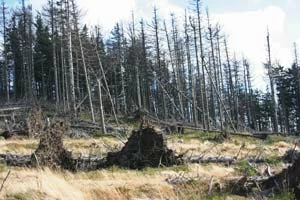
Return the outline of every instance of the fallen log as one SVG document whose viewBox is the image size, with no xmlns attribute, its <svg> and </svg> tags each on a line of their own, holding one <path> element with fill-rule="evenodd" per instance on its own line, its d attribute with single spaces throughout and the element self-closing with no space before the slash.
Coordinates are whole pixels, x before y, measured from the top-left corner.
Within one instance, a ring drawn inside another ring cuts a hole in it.
<svg viewBox="0 0 300 200">
<path fill-rule="evenodd" d="M 29 107 L 25 106 L 14 106 L 16 107 L 12 107 L 0 108 L 0 112 L 12 112 L 13 111 L 26 109 Z"/>
<path fill-rule="evenodd" d="M 26 167 L 31 166 L 31 155 L 15 154 L 0 154 L 0 163 L 4 163 L 9 166 L 11 166 Z"/>
<path fill-rule="evenodd" d="M 239 160 L 235 157 L 225 156 L 211 157 L 197 156 L 193 156 L 191 157 L 183 159 L 188 163 L 223 163 L 231 165 L 232 164 L 237 164 L 235 163 Z M 249 157 L 247 158 L 243 158 L 243 160 L 245 160 L 251 163 L 262 163 L 267 162 L 267 159 L 263 158 Z"/>
<path fill-rule="evenodd" d="M 86 171 L 91 171 L 96 170 L 102 168 L 104 168 L 106 165 L 106 159 L 104 158 L 100 158 L 95 156 L 91 157 L 92 156 L 85 156 L 87 157 L 83 157 L 73 158 L 73 162 L 75 163 L 75 170 Z"/>
</svg>

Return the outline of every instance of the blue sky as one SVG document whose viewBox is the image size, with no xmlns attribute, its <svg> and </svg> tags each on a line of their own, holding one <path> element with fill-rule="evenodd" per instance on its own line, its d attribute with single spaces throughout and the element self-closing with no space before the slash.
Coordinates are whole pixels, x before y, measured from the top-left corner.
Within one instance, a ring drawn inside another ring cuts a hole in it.
<svg viewBox="0 0 300 200">
<path fill-rule="evenodd" d="M 208 6 L 213 21 L 221 24 L 223 31 L 228 39 L 231 53 L 231 57 L 235 54 L 240 59 L 244 54 L 249 60 L 252 66 L 253 78 L 255 85 L 260 88 L 265 87 L 266 73 L 262 64 L 266 59 L 266 44 L 265 40 L 267 27 L 269 27 L 271 38 L 271 43 L 273 62 L 279 62 L 283 65 L 288 66 L 293 62 L 293 41 L 300 45 L 300 26 L 299 22 L 300 16 L 300 0 L 202 0 L 203 11 Z M 90 24 L 98 24 L 102 25 L 104 32 L 108 34 L 116 22 L 130 20 L 131 11 L 134 10 L 137 18 L 142 17 L 149 21 L 152 15 L 152 9 L 155 4 L 158 7 L 160 16 L 168 20 L 171 12 L 174 12 L 181 19 L 185 8 L 191 8 L 191 0 L 77 0 L 78 4 L 85 12 L 85 17 L 84 22 Z M 46 0 L 26 0 L 27 3 L 32 2 L 34 9 L 39 9 L 41 5 L 46 3 Z M 16 4 L 21 0 L 8 0 L 9 4 Z"/>
</svg>

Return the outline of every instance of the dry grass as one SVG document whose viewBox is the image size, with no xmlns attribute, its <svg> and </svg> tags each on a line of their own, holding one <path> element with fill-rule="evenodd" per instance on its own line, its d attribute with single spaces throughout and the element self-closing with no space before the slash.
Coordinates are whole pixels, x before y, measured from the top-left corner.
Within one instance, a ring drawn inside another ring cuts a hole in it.
<svg viewBox="0 0 300 200">
<path fill-rule="evenodd" d="M 43 170 L 32 169 L 12 168 L 12 172 L 5 185 L 0 197 L 0 199 L 24 199 L 75 200 L 79 200 L 84 199 L 88 200 L 99 199 L 111 200 L 142 199 L 203 199 L 214 199 L 209 197 L 204 197 L 206 189 L 212 176 L 214 176 L 214 183 L 219 184 L 223 184 L 226 179 L 238 175 L 235 166 L 228 166 L 213 164 L 207 164 L 203 165 L 195 164 L 188 164 L 190 165 L 176 167 L 153 169 L 147 169 L 140 171 L 121 169 L 117 167 L 89 172 L 84 172 L 72 173 L 65 171 L 53 171 L 47 168 Z M 270 143 L 266 143 L 259 140 L 252 140 L 247 144 L 245 139 L 235 138 L 222 144 L 217 144 L 208 140 L 200 139 L 196 137 L 185 138 L 171 137 L 168 141 L 168 147 L 178 152 L 184 152 L 188 150 L 188 155 L 197 155 L 204 154 L 207 156 L 217 156 L 222 155 L 235 156 L 241 147 L 245 143 L 242 149 L 239 157 L 243 157 L 252 155 L 273 156 L 281 156 L 287 150 L 295 145 L 284 141 L 277 141 Z M 102 138 L 84 140 L 82 139 L 67 139 L 63 142 L 67 149 L 72 150 L 75 155 L 84 154 L 95 154 L 104 156 L 107 152 L 122 146 L 121 142 L 110 137 L 100 137 Z M 33 152 L 37 145 L 38 141 L 34 140 L 0 140 L 0 153 L 22 153 L 27 154 Z M 197 177 L 197 181 L 193 184 L 177 186 L 170 185 L 166 181 L 167 178 L 176 176 Z M 0 172 L 0 181 L 1 183 L 7 172 L 8 168 L 2 165 Z M 238 199 L 238 197 L 227 195 L 219 199 Z M 283 167 L 279 164 L 278 170 Z"/>
</svg>

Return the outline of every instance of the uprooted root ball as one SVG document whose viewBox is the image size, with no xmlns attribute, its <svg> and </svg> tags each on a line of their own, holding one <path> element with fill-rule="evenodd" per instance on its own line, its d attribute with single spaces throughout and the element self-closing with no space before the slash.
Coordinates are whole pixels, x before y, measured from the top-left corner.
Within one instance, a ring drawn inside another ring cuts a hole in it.
<svg viewBox="0 0 300 200">
<path fill-rule="evenodd" d="M 67 130 L 67 126 L 62 122 L 56 122 L 49 127 L 45 128 L 43 132 L 40 136 L 40 142 L 38 147 L 35 152 L 32 156 L 32 161 L 33 165 L 38 165 L 52 167 L 60 167 L 65 169 L 74 170 L 74 166 L 75 166 L 74 162 L 72 158 L 72 153 L 67 151 L 63 146 L 63 137 L 65 133 Z"/>
<path fill-rule="evenodd" d="M 172 166 L 171 165 L 181 164 L 182 160 L 177 157 L 172 150 L 168 149 L 165 143 L 165 140 L 162 134 L 158 133 L 152 128 L 146 128 L 134 131 L 133 130 L 132 134 L 125 145 L 120 152 L 109 152 L 107 158 L 107 166 L 116 165 L 133 169 L 141 169 L 147 167 Z"/>
</svg>

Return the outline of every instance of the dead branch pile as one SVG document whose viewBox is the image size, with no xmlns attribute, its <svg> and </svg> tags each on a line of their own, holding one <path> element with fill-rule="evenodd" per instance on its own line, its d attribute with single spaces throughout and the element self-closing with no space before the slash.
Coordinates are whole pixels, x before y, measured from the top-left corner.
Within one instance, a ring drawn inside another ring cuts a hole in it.
<svg viewBox="0 0 300 200">
<path fill-rule="evenodd" d="M 63 145 L 63 137 L 66 132 L 67 132 L 68 128 L 65 124 L 64 122 L 57 122 L 46 128 L 40 136 L 40 140 L 38 148 L 36 150 L 32 156 L 32 164 L 37 166 L 38 165 L 53 167 L 60 167 L 65 169 L 74 170 L 75 170 L 75 166 L 74 161 L 72 158 L 72 153 L 66 150 Z"/>
<path fill-rule="evenodd" d="M 107 158 L 107 166 L 116 165 L 133 169 L 141 169 L 146 167 L 150 167 L 169 166 L 179 164 L 183 161 L 177 156 L 175 154 L 172 150 L 168 149 L 166 145 L 165 140 L 162 134 L 158 133 L 152 128 L 144 128 L 132 132 L 132 134 L 129 138 L 127 142 L 120 152 L 109 152 Z"/>
</svg>

